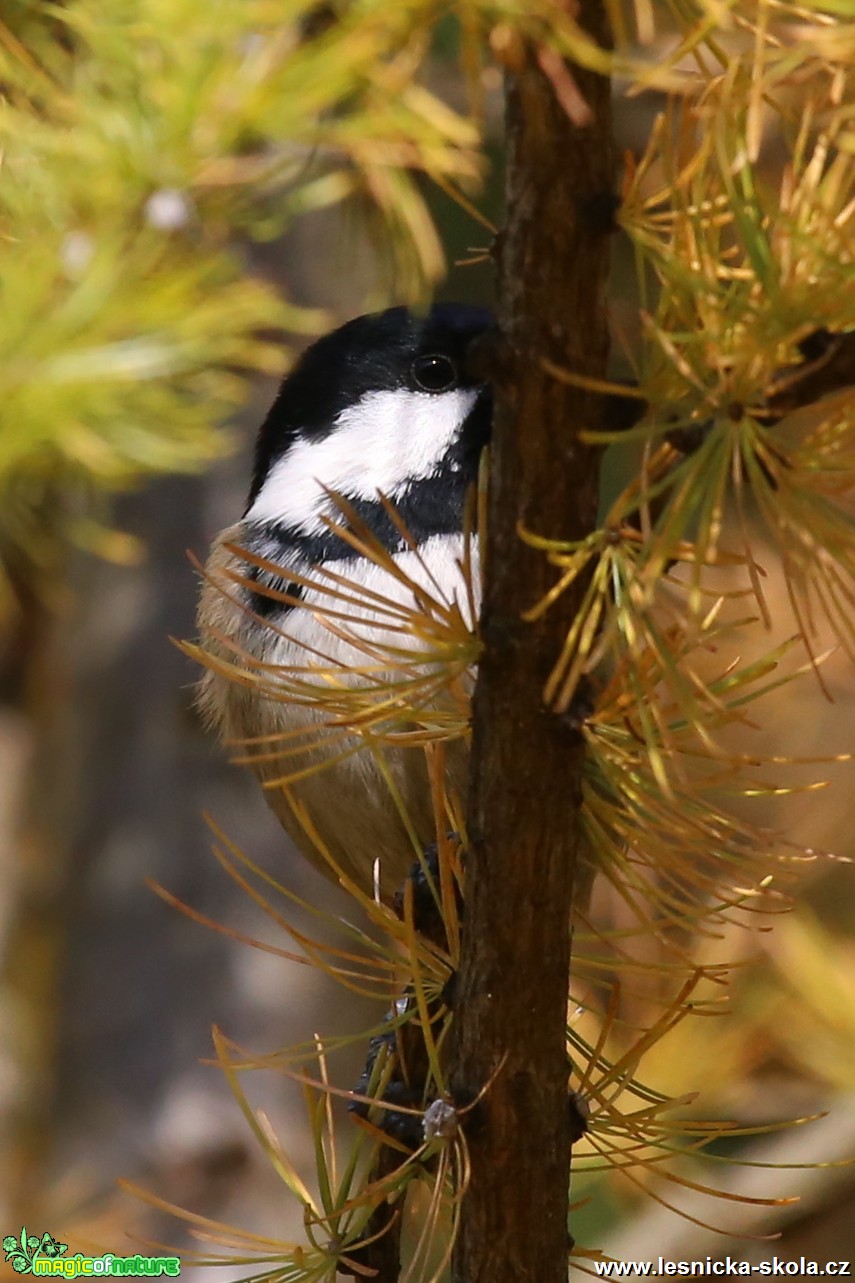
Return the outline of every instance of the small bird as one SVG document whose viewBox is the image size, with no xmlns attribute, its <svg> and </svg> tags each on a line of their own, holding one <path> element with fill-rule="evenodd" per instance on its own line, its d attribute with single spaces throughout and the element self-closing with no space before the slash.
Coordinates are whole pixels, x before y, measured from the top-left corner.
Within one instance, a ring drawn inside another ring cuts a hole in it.
<svg viewBox="0 0 855 1283">
<path fill-rule="evenodd" d="M 284 829 L 313 863 L 335 877 L 337 868 L 367 892 L 392 898 L 413 865 L 416 845 L 434 842 L 437 826 L 424 752 L 419 748 L 385 744 L 380 754 L 353 728 L 328 738 L 331 691 L 369 685 L 388 696 L 382 656 L 397 653 L 400 667 L 412 673 L 430 667 L 429 642 L 401 632 L 408 608 L 417 609 L 420 592 L 457 607 L 471 629 L 478 596 L 464 581 L 464 509 L 491 426 L 490 388 L 467 370 L 468 346 L 492 325 L 486 310 L 455 304 L 436 304 L 423 315 L 399 307 L 354 319 L 311 345 L 284 381 L 258 435 L 251 486 L 244 515 L 215 539 L 206 567 L 198 614 L 202 658 L 207 667 L 197 698 L 204 717 L 225 740 L 240 743 Z M 465 793 L 468 751 L 462 740 L 448 747 L 448 770 L 458 792 Z M 321 854 L 290 803 L 303 807 L 334 866 Z"/>
</svg>

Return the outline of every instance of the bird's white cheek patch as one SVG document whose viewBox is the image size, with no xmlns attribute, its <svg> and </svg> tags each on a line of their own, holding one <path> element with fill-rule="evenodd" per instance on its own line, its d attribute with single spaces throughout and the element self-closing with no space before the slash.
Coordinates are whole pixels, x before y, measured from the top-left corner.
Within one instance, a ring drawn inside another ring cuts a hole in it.
<svg viewBox="0 0 855 1283">
<path fill-rule="evenodd" d="M 337 511 L 325 492 L 325 487 L 356 499 L 375 499 L 379 490 L 394 501 L 411 481 L 428 478 L 437 471 L 477 399 L 477 390 L 459 389 L 436 395 L 403 390 L 371 392 L 339 415 L 328 436 L 319 441 L 298 440 L 272 468 L 247 515 L 247 520 L 280 522 L 305 534 L 323 530 L 322 514 L 335 517 Z"/>
</svg>

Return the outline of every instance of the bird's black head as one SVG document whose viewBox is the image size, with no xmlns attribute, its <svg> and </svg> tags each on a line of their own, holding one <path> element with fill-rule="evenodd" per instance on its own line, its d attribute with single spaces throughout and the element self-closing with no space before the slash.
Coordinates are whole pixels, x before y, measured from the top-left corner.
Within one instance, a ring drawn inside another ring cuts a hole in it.
<svg viewBox="0 0 855 1283">
<path fill-rule="evenodd" d="M 491 315 L 483 309 L 454 304 L 436 304 L 423 315 L 400 307 L 354 319 L 310 346 L 288 376 L 259 432 L 247 512 L 249 519 L 307 530 L 318 527 L 317 512 L 322 486 L 338 490 L 354 503 L 376 502 L 378 490 L 396 502 L 418 499 L 432 505 L 443 480 L 467 483 L 476 476 L 478 456 L 488 436 L 491 409 L 488 391 L 467 369 L 468 345 L 490 327 Z"/>
</svg>

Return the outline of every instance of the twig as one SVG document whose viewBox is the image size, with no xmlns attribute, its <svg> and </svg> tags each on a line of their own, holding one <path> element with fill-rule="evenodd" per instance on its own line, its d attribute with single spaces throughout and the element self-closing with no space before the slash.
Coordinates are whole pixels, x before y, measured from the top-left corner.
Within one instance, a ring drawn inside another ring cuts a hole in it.
<svg viewBox="0 0 855 1283">
<path fill-rule="evenodd" d="M 591 112 L 591 123 L 582 128 L 568 118 L 533 49 L 516 50 L 508 85 L 508 226 L 498 245 L 500 335 L 492 360 L 496 402 L 491 464 L 483 636 L 485 647 L 475 692 L 465 927 L 455 1001 L 451 1082 L 455 1100 L 472 1099 L 495 1072 L 495 1080 L 465 1125 L 472 1169 L 454 1261 L 455 1283 L 567 1283 L 567 1212 L 571 1137 L 565 1033 L 574 867 L 578 836 L 582 759 L 580 737 L 543 704 L 544 684 L 580 600 L 569 592 L 537 623 L 523 622 L 522 615 L 551 584 L 553 574 L 544 557 L 518 539 L 520 524 L 542 535 L 577 540 L 596 528 L 598 451 L 580 441 L 580 429 L 601 426 L 602 395 L 563 383 L 545 372 L 540 356 L 586 377 L 604 378 L 608 340 L 604 301 L 611 222 L 591 215 L 614 190 L 608 81 L 577 67 L 572 76 Z M 579 22 L 601 43 L 608 37 L 605 12 L 598 0 L 582 0 Z"/>
</svg>

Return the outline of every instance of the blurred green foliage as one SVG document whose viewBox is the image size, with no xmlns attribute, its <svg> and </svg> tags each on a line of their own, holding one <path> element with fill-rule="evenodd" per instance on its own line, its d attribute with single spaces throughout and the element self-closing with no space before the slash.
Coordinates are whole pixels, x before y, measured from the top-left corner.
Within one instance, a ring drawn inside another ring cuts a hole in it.
<svg viewBox="0 0 855 1283">
<path fill-rule="evenodd" d="M 418 298 L 443 269 L 441 252 L 416 179 L 419 170 L 461 179 L 478 173 L 477 129 L 418 84 L 415 74 L 426 48 L 413 12 L 374 3 L 350 7 L 338 22 L 310 0 L 253 0 L 239 5 L 213 0 L 73 0 L 69 4 L 13 3 L 0 22 L 0 238 L 0 292 L 4 317 L 0 331 L 0 532 L 6 539 L 29 526 L 24 519 L 57 484 L 113 488 L 149 472 L 198 468 L 225 446 L 220 426 L 246 393 L 246 378 L 257 370 L 280 371 L 283 354 L 271 335 L 322 329 L 326 317 L 295 306 L 248 268 L 239 238 L 266 239 L 283 231 L 298 213 L 357 196 L 390 226 L 401 294 Z"/>
</svg>

